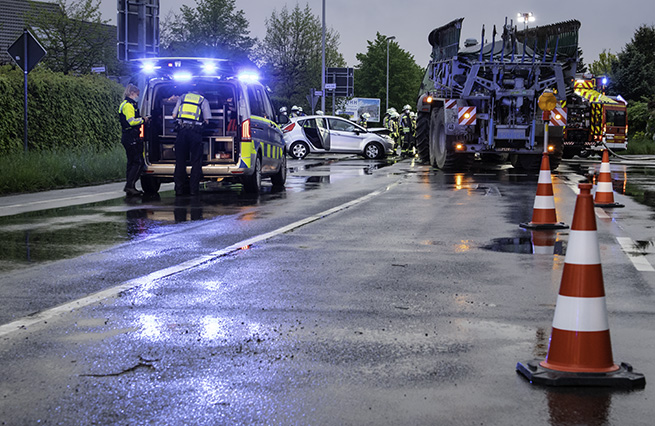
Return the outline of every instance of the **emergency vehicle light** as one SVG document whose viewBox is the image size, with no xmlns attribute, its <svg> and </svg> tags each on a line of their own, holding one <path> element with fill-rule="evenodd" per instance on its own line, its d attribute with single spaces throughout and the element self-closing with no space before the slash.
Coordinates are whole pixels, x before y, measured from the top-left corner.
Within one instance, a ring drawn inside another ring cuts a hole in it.
<svg viewBox="0 0 655 426">
<path fill-rule="evenodd" d="M 187 81 L 191 80 L 192 76 L 193 75 L 189 72 L 178 72 L 173 75 L 173 79 L 179 81 Z"/>
<path fill-rule="evenodd" d="M 205 73 L 212 73 L 216 71 L 217 70 L 217 66 L 215 64 L 211 63 L 206 63 L 202 65 L 202 68 Z"/>
<path fill-rule="evenodd" d="M 241 81 L 258 81 L 260 76 L 256 73 L 251 71 L 246 71 L 248 72 L 243 72 L 238 75 L 238 79 Z"/>
<path fill-rule="evenodd" d="M 146 73 L 152 73 L 154 70 L 162 68 L 158 66 L 157 65 L 156 67 L 154 63 L 144 63 L 142 66 L 142 71 Z"/>
</svg>

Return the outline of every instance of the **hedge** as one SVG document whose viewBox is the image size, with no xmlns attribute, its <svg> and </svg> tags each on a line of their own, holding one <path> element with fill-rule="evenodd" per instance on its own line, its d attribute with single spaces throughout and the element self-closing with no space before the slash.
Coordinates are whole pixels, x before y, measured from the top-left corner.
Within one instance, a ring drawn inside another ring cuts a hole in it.
<svg viewBox="0 0 655 426">
<path fill-rule="evenodd" d="M 33 151 L 78 149 L 104 151 L 110 149 L 120 143 L 120 128 L 117 111 L 123 96 L 123 86 L 103 76 L 94 75 L 73 76 L 38 68 L 28 74 L 28 150 Z M 23 129 L 23 83 L 23 71 L 13 66 L 0 66 L 0 109 L 2 116 L 0 123 L 0 155 L 15 154 L 24 150 Z"/>
</svg>

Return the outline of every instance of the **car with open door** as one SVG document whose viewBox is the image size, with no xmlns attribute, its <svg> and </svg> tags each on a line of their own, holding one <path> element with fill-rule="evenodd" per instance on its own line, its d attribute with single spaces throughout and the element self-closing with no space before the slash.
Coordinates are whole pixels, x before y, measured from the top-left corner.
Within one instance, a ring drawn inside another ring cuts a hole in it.
<svg viewBox="0 0 655 426">
<path fill-rule="evenodd" d="M 293 118 L 283 129 L 286 149 L 290 156 L 297 159 L 301 159 L 312 153 L 348 153 L 361 155 L 368 159 L 378 159 L 386 157 L 394 152 L 394 142 L 388 134 L 389 130 L 384 128 L 376 129 L 367 129 L 339 116 L 312 115 Z"/>
</svg>

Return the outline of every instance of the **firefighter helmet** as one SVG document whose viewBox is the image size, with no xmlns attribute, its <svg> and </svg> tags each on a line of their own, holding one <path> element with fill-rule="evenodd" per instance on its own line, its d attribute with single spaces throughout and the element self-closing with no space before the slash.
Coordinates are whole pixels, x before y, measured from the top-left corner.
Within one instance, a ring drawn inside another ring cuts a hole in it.
<svg viewBox="0 0 655 426">
<path fill-rule="evenodd" d="M 408 104 L 406 104 L 403 108 L 404 113 L 406 111 L 411 111 L 411 106 Z"/>
</svg>

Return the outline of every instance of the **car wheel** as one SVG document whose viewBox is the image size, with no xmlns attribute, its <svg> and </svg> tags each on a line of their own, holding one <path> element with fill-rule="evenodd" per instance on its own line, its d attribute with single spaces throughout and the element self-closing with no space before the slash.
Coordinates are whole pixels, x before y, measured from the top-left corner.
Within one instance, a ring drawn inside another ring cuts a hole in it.
<svg viewBox="0 0 655 426">
<path fill-rule="evenodd" d="M 292 143 L 290 147 L 290 155 L 294 158 L 298 159 L 302 159 L 308 155 L 309 151 L 309 147 L 305 142 L 299 141 L 295 141 L 297 142 Z"/>
<path fill-rule="evenodd" d="M 368 159 L 377 159 L 382 157 L 384 153 L 383 148 L 377 143 L 373 142 L 366 145 L 363 152 L 364 157 Z"/>
<path fill-rule="evenodd" d="M 255 194 L 259 193 L 261 186 L 261 181 L 262 177 L 261 170 L 261 159 L 257 155 L 252 175 L 244 177 L 243 183 L 245 192 L 251 194 Z"/>
<path fill-rule="evenodd" d="M 274 186 L 284 186 L 286 181 L 287 173 L 287 166 L 286 155 L 283 155 L 281 161 L 280 168 L 277 173 L 271 176 L 271 181 Z"/>
<path fill-rule="evenodd" d="M 155 177 L 146 175 L 142 175 L 140 178 L 141 186 L 144 193 L 149 194 L 154 194 L 158 193 L 161 185 L 161 181 Z"/>
</svg>

